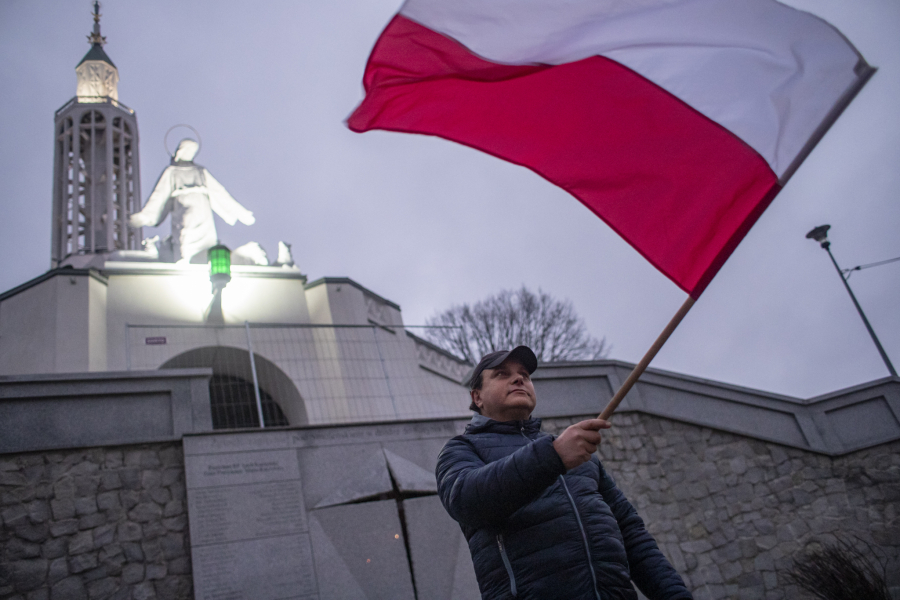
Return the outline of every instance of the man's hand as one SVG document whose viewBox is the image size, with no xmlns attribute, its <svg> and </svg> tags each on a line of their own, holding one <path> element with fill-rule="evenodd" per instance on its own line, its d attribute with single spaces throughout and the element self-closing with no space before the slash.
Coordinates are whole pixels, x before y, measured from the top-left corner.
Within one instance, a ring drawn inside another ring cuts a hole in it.
<svg viewBox="0 0 900 600">
<path fill-rule="evenodd" d="M 612 426 L 608 421 L 600 419 L 589 419 L 572 425 L 565 430 L 553 443 L 554 448 L 562 460 L 565 467 L 568 471 L 589 460 L 601 442 L 600 429 L 607 429 Z"/>
</svg>

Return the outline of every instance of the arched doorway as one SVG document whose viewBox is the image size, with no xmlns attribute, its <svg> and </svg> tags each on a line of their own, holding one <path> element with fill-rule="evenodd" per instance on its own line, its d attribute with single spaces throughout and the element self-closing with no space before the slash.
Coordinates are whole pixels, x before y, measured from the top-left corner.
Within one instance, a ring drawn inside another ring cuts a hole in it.
<svg viewBox="0 0 900 600">
<path fill-rule="evenodd" d="M 209 384 L 213 429 L 258 428 L 260 424 L 253 383 L 232 375 L 221 375 L 214 372 Z M 260 400 L 264 422 L 267 427 L 290 425 L 279 404 L 260 386 Z"/>
<path fill-rule="evenodd" d="M 258 428 L 259 422 L 249 353 L 243 349 L 224 346 L 211 346 L 193 349 L 178 355 L 165 362 L 160 368 L 211 368 L 213 372 L 209 388 L 213 429 Z M 276 365 L 258 354 L 254 354 L 264 421 L 266 427 L 307 424 L 308 420 L 303 400 L 290 378 Z"/>
</svg>

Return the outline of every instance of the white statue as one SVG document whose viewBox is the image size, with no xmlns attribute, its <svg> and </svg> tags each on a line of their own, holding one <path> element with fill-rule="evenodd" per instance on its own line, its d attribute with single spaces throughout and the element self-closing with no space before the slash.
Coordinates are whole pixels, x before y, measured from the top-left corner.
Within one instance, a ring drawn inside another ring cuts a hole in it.
<svg viewBox="0 0 900 600">
<path fill-rule="evenodd" d="M 258 242 L 249 242 L 231 251 L 231 265 L 238 265 L 268 266 L 269 263 L 267 253 Z"/>
<path fill-rule="evenodd" d="M 272 264 L 275 266 L 280 266 L 284 268 L 290 268 L 297 269 L 291 251 L 291 244 L 282 241 L 278 241 L 278 253 L 276 261 Z"/>
<path fill-rule="evenodd" d="M 143 239 L 142 244 L 143 250 L 115 250 L 108 256 L 108 260 L 113 261 L 146 262 L 158 262 L 163 258 L 160 253 L 160 240 L 158 235 L 149 238 Z"/>
<path fill-rule="evenodd" d="M 170 165 L 163 172 L 142 210 L 129 217 L 129 225 L 134 228 L 146 226 L 158 226 L 171 211 L 172 215 L 171 245 L 174 259 L 178 264 L 190 263 L 191 259 L 217 244 L 218 239 L 213 214 L 214 210 L 229 226 L 238 221 L 251 226 L 255 221 L 252 213 L 237 202 L 206 168 L 194 163 L 193 159 L 199 149 L 199 144 L 191 139 L 183 139 L 178 145 Z M 206 260 L 204 253 L 202 263 Z"/>
</svg>

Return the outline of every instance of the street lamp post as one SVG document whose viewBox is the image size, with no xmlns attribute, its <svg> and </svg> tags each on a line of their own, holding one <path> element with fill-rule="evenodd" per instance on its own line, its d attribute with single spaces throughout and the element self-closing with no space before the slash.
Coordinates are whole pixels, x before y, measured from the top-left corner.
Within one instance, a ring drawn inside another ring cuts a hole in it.
<svg viewBox="0 0 900 600">
<path fill-rule="evenodd" d="M 805 235 L 807 239 L 812 239 L 820 243 L 821 247 L 826 250 L 855 306 L 861 317 L 881 356 L 890 373 L 893 377 L 897 377 L 898 375 L 891 362 L 864 313 L 860 305 L 852 291 L 847 280 L 830 250 L 830 243 L 827 238 L 827 233 L 831 226 L 826 224 L 816 227 Z"/>
</svg>

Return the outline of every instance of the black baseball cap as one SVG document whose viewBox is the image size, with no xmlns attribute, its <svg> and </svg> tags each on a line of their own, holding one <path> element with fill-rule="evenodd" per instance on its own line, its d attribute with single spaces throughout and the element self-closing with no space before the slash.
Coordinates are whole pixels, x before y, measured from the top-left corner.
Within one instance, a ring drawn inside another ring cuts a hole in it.
<svg viewBox="0 0 900 600">
<path fill-rule="evenodd" d="M 474 368 L 464 383 L 471 391 L 480 374 L 486 369 L 491 369 L 495 368 L 511 357 L 517 359 L 527 370 L 530 375 L 537 369 L 538 363 L 537 359 L 533 351 L 527 346 L 521 345 L 511 350 L 504 350 L 492 352 L 485 355 Z"/>
</svg>

